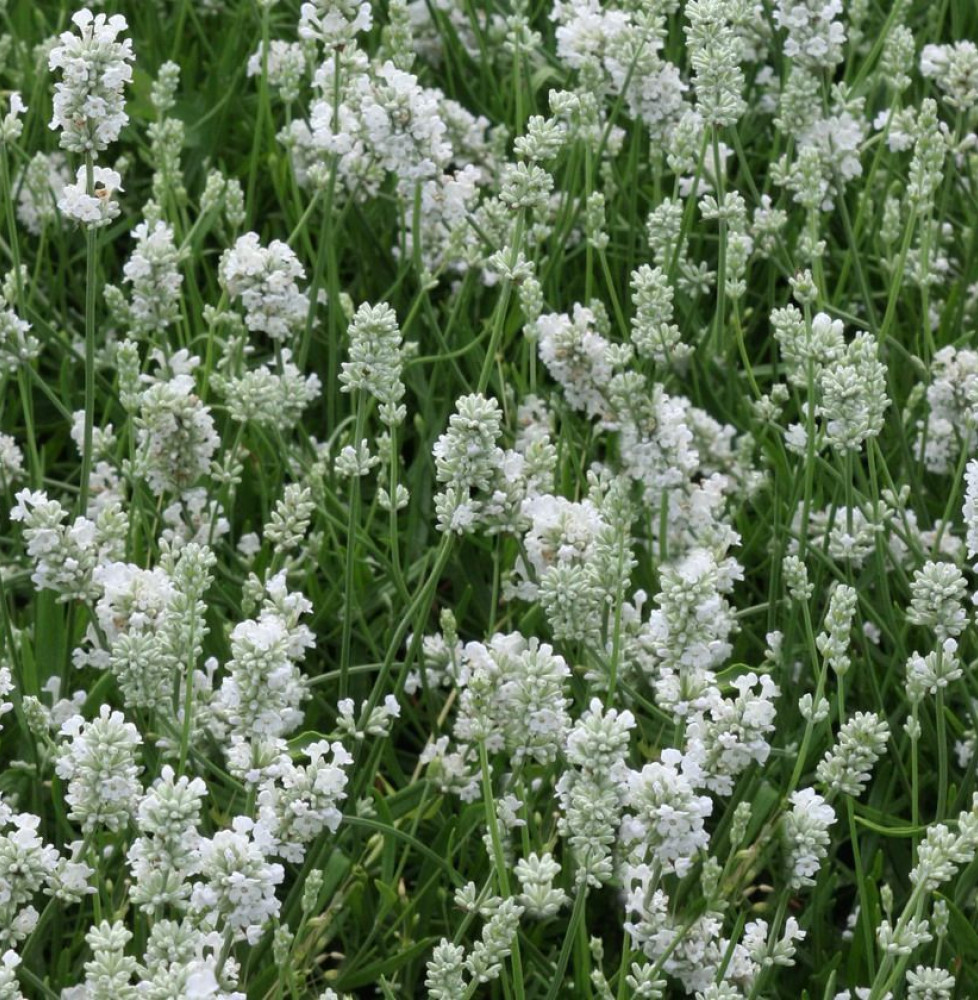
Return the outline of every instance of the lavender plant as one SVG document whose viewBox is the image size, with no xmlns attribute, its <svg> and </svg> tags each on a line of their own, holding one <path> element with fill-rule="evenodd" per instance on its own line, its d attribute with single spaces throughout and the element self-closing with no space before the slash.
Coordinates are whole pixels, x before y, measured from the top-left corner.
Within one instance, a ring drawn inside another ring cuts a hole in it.
<svg viewBox="0 0 978 1000">
<path fill-rule="evenodd" d="M 959 1000 L 978 995 L 978 632 L 978 49 L 978 8 L 968 0 L 552 0 L 388 0 L 107 0 L 79 10 L 66 1 L 0 0 L 0 934 L 0 1000 L 343 1000 L 360 996 L 522 1000 L 761 1000 L 765 998 Z"/>
</svg>

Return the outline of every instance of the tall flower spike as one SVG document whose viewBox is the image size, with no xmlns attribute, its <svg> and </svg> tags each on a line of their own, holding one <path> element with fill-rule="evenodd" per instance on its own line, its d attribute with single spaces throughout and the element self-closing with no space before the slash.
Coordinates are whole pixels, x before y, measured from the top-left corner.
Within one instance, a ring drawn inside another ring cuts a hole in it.
<svg viewBox="0 0 978 1000">
<path fill-rule="evenodd" d="M 240 299 L 245 311 L 245 323 L 250 330 L 264 332 L 274 340 L 285 340 L 305 322 L 309 307 L 308 297 L 298 289 L 297 281 L 305 277 L 304 271 L 295 254 L 288 245 L 278 240 L 272 241 L 267 248 L 261 246 L 258 235 L 252 232 L 239 237 L 233 248 L 226 250 L 221 259 L 219 270 L 220 281 L 230 299 Z"/>
<path fill-rule="evenodd" d="M 450 417 L 448 430 L 439 437 L 433 448 L 437 478 L 443 488 L 436 498 L 439 530 L 462 533 L 471 530 L 481 511 L 482 501 L 471 496 L 473 492 L 488 489 L 503 457 L 502 449 L 496 443 L 501 432 L 502 415 L 497 401 L 477 393 L 460 397 L 456 403 L 456 412 Z"/>
<path fill-rule="evenodd" d="M 967 466 L 965 477 L 966 481 L 966 491 L 962 510 L 966 531 L 967 554 L 969 559 L 974 560 L 978 557 L 978 460 L 971 459 Z M 978 567 L 978 562 L 973 562 L 973 568 Z"/>
<path fill-rule="evenodd" d="M 27 112 L 28 108 L 23 102 L 21 95 L 18 91 L 13 91 L 8 97 L 8 111 L 0 123 L 0 142 L 4 143 L 14 141 L 21 136 L 23 128 L 22 116 Z"/>
<path fill-rule="evenodd" d="M 402 364 L 401 333 L 394 310 L 384 302 L 375 306 L 364 302 L 358 309 L 350 325 L 350 360 L 343 363 L 340 378 L 343 391 L 362 390 L 375 397 L 380 402 L 380 418 L 388 426 L 400 424 L 406 416 L 406 408 L 399 402 L 405 393 L 401 378 Z"/>
<path fill-rule="evenodd" d="M 874 713 L 857 712 L 842 725 L 835 745 L 825 754 L 816 771 L 818 779 L 832 792 L 838 792 L 855 797 L 860 795 L 871 778 L 872 767 L 885 751 L 889 730 L 886 721 Z"/>
<path fill-rule="evenodd" d="M 179 268 L 181 256 L 175 242 L 173 228 L 158 219 L 151 227 L 146 221 L 138 225 L 131 233 L 137 244 L 123 269 L 125 282 L 132 287 L 131 305 L 128 314 L 130 329 L 135 336 L 148 336 L 177 322 L 180 315 L 180 290 L 184 279 Z"/>
<path fill-rule="evenodd" d="M 129 38 L 118 42 L 118 35 L 129 27 L 123 15 L 93 15 L 89 9 L 84 8 L 71 17 L 79 31 L 78 35 L 68 31 L 61 34 L 58 45 L 51 50 L 48 63 L 51 70 L 61 69 L 63 80 L 56 85 L 50 129 L 61 129 L 61 146 L 73 152 L 87 154 L 104 149 L 117 138 L 128 117 L 124 110 L 123 87 L 132 80 L 133 54 Z"/>
<path fill-rule="evenodd" d="M 284 879 L 284 869 L 280 864 L 267 862 L 261 850 L 251 837 L 255 825 L 248 817 L 238 816 L 231 821 L 232 829 L 219 830 L 211 839 L 200 841 L 200 873 L 202 880 L 194 885 L 190 902 L 191 911 L 202 915 L 203 923 L 211 925 L 220 923 L 238 938 L 247 938 L 249 944 L 256 944 L 269 920 L 278 915 L 280 904 L 275 895 L 275 889 Z"/>
<path fill-rule="evenodd" d="M 81 715 L 74 715 L 62 725 L 61 731 L 66 740 L 58 749 L 55 770 L 61 779 L 68 782 L 66 800 L 70 807 L 69 819 L 80 822 L 86 834 L 104 825 L 109 831 L 116 831 L 126 826 L 136 809 L 141 791 L 139 780 L 138 748 L 142 740 L 135 726 L 125 720 L 123 715 L 103 704 L 98 717 L 87 723 Z"/>
<path fill-rule="evenodd" d="M 929 561 L 916 571 L 911 582 L 911 603 L 907 613 L 908 622 L 932 630 L 939 641 L 960 635 L 969 620 L 962 604 L 967 590 L 967 581 L 954 563 Z"/>
<path fill-rule="evenodd" d="M 791 809 L 784 817 L 784 830 L 788 848 L 789 884 L 795 889 L 814 884 L 814 880 L 828 851 L 829 839 L 828 828 L 836 822 L 834 809 L 810 787 L 791 793 Z"/>
</svg>

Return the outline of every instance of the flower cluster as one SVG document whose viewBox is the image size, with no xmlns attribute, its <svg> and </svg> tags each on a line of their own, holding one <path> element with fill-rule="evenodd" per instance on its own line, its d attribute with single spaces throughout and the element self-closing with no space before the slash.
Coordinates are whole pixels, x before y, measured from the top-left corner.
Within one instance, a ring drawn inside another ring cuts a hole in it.
<svg viewBox="0 0 978 1000">
<path fill-rule="evenodd" d="M 95 14 L 85 8 L 71 16 L 79 34 L 67 31 L 60 36 L 59 43 L 49 51 L 50 70 L 61 70 L 63 79 L 55 85 L 51 129 L 61 129 L 61 146 L 69 151 L 88 154 L 103 150 L 117 139 L 128 118 L 124 110 L 123 89 L 132 79 L 132 63 L 134 59 L 131 40 L 118 41 L 118 36 L 129 27 L 123 15 Z"/>
<path fill-rule="evenodd" d="M 227 249 L 221 259 L 219 272 L 221 283 L 230 299 L 240 301 L 245 313 L 245 322 L 249 330 L 263 332 L 276 341 L 288 340 L 305 322 L 309 309 L 309 298 L 299 290 L 297 282 L 305 277 L 305 272 L 293 251 L 283 241 L 273 240 L 267 248 L 261 246 L 259 236 L 252 232 L 239 237 L 232 248 Z"/>
<path fill-rule="evenodd" d="M 571 996 L 748 1000 L 797 992 L 838 1000 L 978 996 L 970 927 L 976 915 L 978 703 L 973 696 L 978 559 L 978 202 L 978 54 L 970 6 L 830 0 L 388 0 L 223 0 L 141 5 L 131 20 L 50 0 L 31 14 L 12 5 L 1 42 L 0 185 L 4 199 L 0 314 L 0 999 L 240 1000 L 284 995 L 346 1000 L 359 993 L 469 1000 L 484 993 L 524 1000 Z"/>
</svg>

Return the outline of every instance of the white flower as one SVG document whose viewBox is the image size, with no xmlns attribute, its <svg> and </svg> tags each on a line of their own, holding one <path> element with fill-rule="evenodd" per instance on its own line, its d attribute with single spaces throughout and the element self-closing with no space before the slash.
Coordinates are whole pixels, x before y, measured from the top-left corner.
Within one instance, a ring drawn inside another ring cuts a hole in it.
<svg viewBox="0 0 978 1000">
<path fill-rule="evenodd" d="M 847 345 L 844 357 L 824 368 L 818 377 L 823 400 L 816 410 L 825 421 L 826 436 L 830 445 L 841 451 L 858 451 L 867 439 L 878 436 L 883 426 L 884 414 L 889 402 L 886 391 L 886 367 L 879 361 L 876 338 L 869 334 L 860 333 Z"/>
<path fill-rule="evenodd" d="M 556 915 L 562 907 L 570 901 L 564 889 L 553 888 L 553 880 L 560 873 L 561 867 L 549 852 L 539 856 L 534 852 L 516 862 L 515 873 L 523 890 L 518 900 L 527 914 L 538 919 L 545 919 Z"/>
<path fill-rule="evenodd" d="M 266 63 L 261 43 L 249 59 L 247 65 L 247 73 L 249 77 L 260 76 L 263 70 L 263 61 L 267 66 L 269 86 L 280 89 L 282 100 L 288 103 L 297 99 L 306 67 L 305 53 L 301 44 L 274 39 L 270 42 Z"/>
<path fill-rule="evenodd" d="M 773 702 L 780 692 L 771 677 L 750 672 L 732 681 L 738 696 L 730 699 L 716 697 L 706 712 L 694 714 L 687 724 L 687 752 L 703 771 L 705 787 L 719 794 L 730 795 L 734 789 L 734 779 L 753 762 L 764 764 L 771 750 L 766 735 L 774 730 L 775 709 Z"/>
<path fill-rule="evenodd" d="M 784 818 L 785 833 L 788 844 L 788 854 L 791 886 L 796 889 L 806 885 L 812 885 L 826 855 L 829 843 L 828 829 L 836 820 L 835 810 L 813 789 L 807 788 L 791 793 L 791 808 Z"/>
<path fill-rule="evenodd" d="M 128 117 L 124 110 L 123 88 L 132 78 L 133 53 L 130 40 L 117 41 L 118 35 L 128 27 L 123 15 L 94 14 L 86 8 L 73 15 L 72 20 L 80 34 L 65 31 L 49 55 L 49 69 L 62 69 L 63 80 L 56 84 L 50 128 L 62 130 L 61 146 L 73 152 L 89 154 L 103 149 L 117 138 Z"/>
<path fill-rule="evenodd" d="M 22 134 L 23 124 L 20 117 L 29 109 L 24 104 L 19 91 L 12 91 L 8 99 L 8 112 L 0 123 L 0 141 L 5 142 L 15 141 Z"/>
<path fill-rule="evenodd" d="M 585 412 L 589 417 L 605 417 L 608 410 L 606 395 L 612 372 L 610 344 L 606 338 L 607 328 L 606 317 L 577 303 L 574 307 L 572 316 L 565 314 L 544 314 L 537 319 L 534 328 L 538 341 L 539 355 L 551 375 L 561 386 L 568 403 L 572 408 Z"/>
<path fill-rule="evenodd" d="M 340 807 L 346 796 L 347 774 L 345 770 L 353 763 L 353 758 L 340 742 L 329 743 L 324 740 L 310 744 L 306 749 L 310 763 L 298 766 L 286 755 L 273 774 L 260 785 L 257 798 L 259 818 L 253 836 L 267 854 L 275 854 L 295 863 L 301 863 L 308 845 L 325 829 L 335 834 L 342 819 Z"/>
<path fill-rule="evenodd" d="M 446 167 L 451 157 L 452 148 L 447 139 L 447 126 L 439 105 L 440 93 L 421 86 L 416 76 L 399 69 L 388 60 L 378 68 L 373 86 L 363 89 L 359 114 L 364 139 L 383 168 L 398 175 L 401 180 L 410 183 L 434 176 Z"/>
<path fill-rule="evenodd" d="M 931 381 L 926 391 L 926 398 L 930 412 L 926 420 L 918 424 L 918 440 L 924 439 L 923 451 L 924 463 L 929 471 L 947 475 L 953 471 L 963 442 L 970 441 L 972 451 L 976 445 L 975 436 L 971 429 L 978 404 L 978 351 L 947 346 L 936 352 L 931 363 Z"/>
<path fill-rule="evenodd" d="M 402 336 L 394 310 L 384 303 L 373 306 L 364 302 L 358 309 L 349 327 L 350 349 L 350 360 L 343 363 L 339 378 L 344 392 L 361 391 L 368 393 L 378 400 L 381 420 L 389 426 L 401 423 L 406 415 L 406 408 L 400 402 L 404 392 L 401 374 L 403 361 L 401 344 Z"/>
<path fill-rule="evenodd" d="M 860 795 L 871 777 L 872 767 L 885 750 L 889 734 L 888 723 L 874 713 L 857 712 L 841 727 L 836 744 L 825 755 L 816 770 L 817 777 L 829 790 L 853 796 Z"/>
<path fill-rule="evenodd" d="M 6 434 L 0 434 L 0 484 L 7 486 L 26 475 L 23 463 L 23 452 L 13 437 Z"/>
<path fill-rule="evenodd" d="M 65 185 L 70 183 L 72 175 L 65 156 L 61 151 L 55 151 L 49 154 L 36 153 L 19 174 L 15 182 L 15 188 L 18 192 L 17 217 L 30 233 L 37 235 L 58 218 L 56 206 L 62 196 Z"/>
<path fill-rule="evenodd" d="M 75 183 L 65 185 L 58 203 L 58 208 L 65 216 L 83 224 L 98 227 L 106 226 L 120 214 L 120 208 L 113 196 L 118 191 L 122 191 L 121 178 L 119 173 L 111 169 L 95 166 L 93 170 L 93 193 L 89 193 L 86 167 L 78 167 Z"/>
<path fill-rule="evenodd" d="M 195 883 L 190 900 L 191 911 L 201 914 L 206 926 L 217 927 L 222 920 L 239 938 L 244 937 L 252 946 L 258 942 L 266 925 L 279 914 L 280 904 L 275 895 L 275 888 L 285 879 L 282 865 L 268 863 L 252 836 L 254 825 L 250 819 L 239 815 L 232 822 L 232 829 L 218 831 L 213 838 L 200 841 L 200 874 L 202 881 Z"/>
<path fill-rule="evenodd" d="M 126 859 L 134 881 L 130 894 L 131 901 L 149 914 L 164 903 L 182 907 L 190 894 L 189 877 L 198 871 L 200 838 L 198 827 L 203 803 L 207 795 L 207 787 L 201 778 L 176 777 L 172 767 L 164 765 L 160 777 L 141 799 L 136 812 L 136 825 L 141 835 L 131 843 Z"/>
<path fill-rule="evenodd" d="M 966 111 L 978 104 L 978 48 L 972 40 L 961 40 L 951 44 L 937 45 L 931 44 L 923 47 L 920 58 L 920 69 L 923 76 L 934 79 L 943 93 L 948 104 L 959 111 Z"/>
<path fill-rule="evenodd" d="M 470 394 L 456 400 L 456 412 L 450 417 L 447 431 L 438 438 L 432 450 L 435 459 L 437 479 L 443 488 L 436 498 L 439 530 L 462 533 L 472 530 L 486 502 L 477 495 L 489 490 L 505 456 L 497 442 L 501 432 L 502 415 L 497 400 L 478 394 Z"/>
<path fill-rule="evenodd" d="M 555 653 L 549 644 L 542 644 L 535 638 L 525 639 L 520 632 L 495 634 L 487 645 L 473 642 L 465 645 L 463 670 L 466 678 L 455 728 L 456 738 L 468 742 L 484 741 L 490 751 L 506 749 L 516 764 L 530 758 L 542 764 L 553 761 L 563 744 L 570 725 L 566 687 L 570 669 L 564 659 Z"/>
<path fill-rule="evenodd" d="M 625 763 L 631 730 L 635 728 L 635 719 L 630 711 L 604 710 L 600 701 L 595 698 L 574 725 L 566 740 L 565 754 L 570 766 L 561 777 L 556 787 L 562 814 L 557 828 L 568 841 L 581 871 L 581 877 L 596 887 L 612 877 L 611 851 L 618 839 L 618 827 L 631 773 Z"/>
<path fill-rule="evenodd" d="M 680 717 L 709 707 L 715 677 L 713 672 L 728 656 L 732 648 L 730 640 L 736 626 L 733 609 L 725 595 L 733 587 L 726 568 L 707 548 L 693 548 L 674 564 L 663 566 L 661 570 L 661 589 L 655 598 L 656 605 L 638 634 L 638 642 L 645 654 L 645 669 L 653 673 L 658 703 Z"/>
<path fill-rule="evenodd" d="M 179 269 L 180 255 L 175 245 L 173 228 L 158 219 L 151 229 L 145 222 L 137 226 L 131 234 L 136 241 L 136 247 L 123 269 L 125 283 L 132 285 L 132 299 L 129 310 L 130 330 L 135 337 L 148 336 L 175 323 L 180 317 L 180 293 L 183 277 Z"/>
<path fill-rule="evenodd" d="M 116 502 L 105 506 L 94 521 L 86 517 L 78 517 L 70 524 L 65 523 L 69 514 L 58 501 L 49 499 L 46 493 L 24 489 L 16 494 L 16 504 L 10 513 L 11 520 L 22 522 L 29 555 L 35 566 L 31 579 L 37 589 L 49 589 L 58 593 L 63 601 L 75 598 L 88 599 L 98 596 L 98 589 L 93 583 L 93 571 L 98 564 L 122 558 L 129 523 Z"/>
<path fill-rule="evenodd" d="M 932 630 L 938 641 L 959 636 L 969 622 L 963 604 L 968 584 L 960 570 L 954 563 L 929 561 L 915 572 L 911 584 L 911 603 L 907 613 L 908 622 Z"/>
<path fill-rule="evenodd" d="M 45 884 L 59 860 L 58 849 L 44 842 L 38 832 L 40 817 L 30 813 L 12 813 L 0 799 L 0 948 L 14 944 L 26 937 L 37 923 L 38 915 L 31 901 Z"/>
<path fill-rule="evenodd" d="M 66 800 L 71 807 L 68 818 L 81 822 L 84 831 L 92 831 L 103 825 L 113 832 L 124 827 L 134 813 L 141 790 L 138 777 L 142 769 L 137 763 L 137 749 L 143 742 L 135 726 L 125 721 L 121 712 L 111 710 L 108 705 L 102 705 L 98 717 L 88 723 L 79 714 L 67 720 L 61 727 L 61 734 L 68 739 L 58 750 L 56 768 L 58 776 L 68 782 Z"/>
<path fill-rule="evenodd" d="M 842 60 L 846 36 L 844 23 L 834 18 L 843 14 L 842 0 L 777 0 L 774 16 L 776 25 L 787 32 L 784 44 L 785 55 L 808 67 L 831 69 Z"/>
<path fill-rule="evenodd" d="M 341 48 L 353 41 L 356 35 L 361 32 L 369 31 L 372 25 L 372 9 L 370 0 L 313 0 L 302 4 L 300 9 L 299 36 L 304 39 L 314 39 L 321 42 L 328 48 Z"/>
<path fill-rule="evenodd" d="M 321 381 L 315 373 L 304 376 L 292 359 L 292 349 L 282 347 L 275 362 L 267 362 L 258 367 L 236 375 L 226 376 L 218 372 L 212 373 L 210 383 L 225 400 L 229 413 L 234 420 L 268 426 L 283 431 L 292 429 L 298 422 L 304 411 L 320 394 L 322 387 Z"/>
<path fill-rule="evenodd" d="M 639 772 L 631 772 L 628 782 L 626 804 L 630 811 L 622 823 L 622 838 L 626 845 L 630 845 L 641 860 L 648 854 L 662 864 L 664 872 L 674 872 L 681 877 L 690 869 L 700 851 L 705 850 L 709 843 L 709 834 L 704 827 L 705 819 L 711 815 L 713 803 L 708 796 L 698 795 L 695 789 L 702 784 L 702 774 L 696 762 L 671 747 L 662 751 L 660 762 L 649 763 Z"/>
<path fill-rule="evenodd" d="M 20 990 L 16 970 L 21 961 L 20 956 L 12 949 L 8 949 L 0 955 L 0 996 L 5 1000 L 24 1000 L 23 995 Z"/>
<path fill-rule="evenodd" d="M 267 248 L 261 247 L 258 234 L 251 232 L 238 238 L 233 248 L 226 250 L 221 259 L 219 270 L 220 281 L 230 298 L 240 300 L 245 312 L 245 322 L 249 329 L 264 332 L 274 340 L 285 340 L 305 323 L 309 308 L 309 298 L 297 287 L 297 281 L 305 278 L 305 273 L 295 254 L 288 245 L 278 240 L 272 241 Z"/>
<path fill-rule="evenodd" d="M 302 720 L 301 701 L 308 696 L 308 681 L 297 665 L 314 642 L 311 631 L 298 620 L 311 609 L 311 604 L 302 594 L 286 592 L 286 574 L 284 570 L 266 582 L 266 596 L 259 617 L 241 622 L 233 629 L 230 637 L 232 658 L 227 665 L 227 674 L 218 693 L 216 707 L 235 733 L 246 738 L 283 736 L 292 731 Z"/>
<path fill-rule="evenodd" d="M 180 493 L 189 490 L 209 470 L 211 459 L 221 442 L 209 407 L 199 398 L 191 371 L 199 364 L 199 359 L 182 350 L 167 359 L 158 354 L 156 359 L 165 366 L 161 376 L 147 379 L 152 383 L 139 397 L 139 411 L 136 420 L 138 450 L 135 463 L 136 469 L 156 492 Z"/>
<path fill-rule="evenodd" d="M 0 720 L 6 714 L 13 710 L 13 703 L 4 700 L 5 696 L 9 694 L 14 690 L 14 686 L 11 672 L 9 667 L 4 666 L 0 666 Z M 0 721 L 0 730 L 2 728 L 2 721 Z"/>
</svg>

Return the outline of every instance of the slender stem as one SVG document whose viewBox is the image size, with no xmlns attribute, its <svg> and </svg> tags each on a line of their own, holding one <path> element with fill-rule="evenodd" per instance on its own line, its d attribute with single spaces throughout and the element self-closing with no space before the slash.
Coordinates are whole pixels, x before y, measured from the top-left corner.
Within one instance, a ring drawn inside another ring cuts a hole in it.
<svg viewBox="0 0 978 1000">
<path fill-rule="evenodd" d="M 322 239 L 326 248 L 327 310 L 328 337 L 327 346 L 327 363 L 328 385 L 335 386 L 339 364 L 338 358 L 339 350 L 341 305 L 334 211 L 336 199 L 339 155 L 333 152 L 330 157 L 329 175 L 324 206 Z M 341 67 L 340 48 L 335 48 L 333 55 L 333 76 L 331 132 L 335 134 L 338 124 L 341 89 Z M 326 394 L 327 427 L 333 427 L 336 419 L 335 404 L 335 393 L 330 392 Z"/>
<path fill-rule="evenodd" d="M 22 314 L 26 307 L 18 234 L 14 210 L 14 191 L 11 183 L 7 143 L 0 140 L 0 187 L 3 193 L 6 221 L 17 299 L 16 308 Z M 30 365 L 30 361 L 24 360 L 18 370 L 18 384 L 22 405 L 29 460 L 31 484 L 35 489 L 40 487 L 42 473 L 34 424 L 33 403 L 28 375 L 24 367 Z"/>
<path fill-rule="evenodd" d="M 255 212 L 256 208 L 255 194 L 259 162 L 266 121 L 270 116 L 268 89 L 268 70 L 270 39 L 270 4 L 262 4 L 261 23 L 261 75 L 259 83 L 259 97 L 258 112 L 254 128 L 248 180 L 246 208 L 251 212 Z"/>
<path fill-rule="evenodd" d="M 494 310 L 492 333 L 476 390 L 479 393 L 483 393 L 488 385 L 489 379 L 502 336 L 505 320 L 512 291 L 512 281 L 507 277 L 502 283 L 502 288 Z M 509 267 L 515 267 L 518 260 L 520 248 L 523 240 L 524 222 L 524 212 L 520 210 L 516 219 L 513 242 L 510 251 Z"/>
<path fill-rule="evenodd" d="M 622 606 L 624 601 L 625 573 L 625 555 L 627 535 L 626 527 L 622 526 L 618 541 L 617 580 L 615 599 L 608 693 L 606 703 L 609 708 L 614 705 L 618 676 L 621 642 Z"/>
<path fill-rule="evenodd" d="M 720 207 L 716 307 L 711 336 L 714 347 L 722 352 L 725 346 L 723 336 L 726 309 L 727 225 L 725 209 L 724 174 L 721 164 L 718 128 L 714 125 L 711 130 L 714 161 L 713 167 L 717 185 L 718 202 Z"/>
<path fill-rule="evenodd" d="M 807 398 L 806 421 L 806 452 L 804 476 L 804 488 L 803 503 L 799 537 L 799 558 L 805 560 L 809 526 L 809 513 L 811 509 L 815 463 L 815 415 L 816 405 L 814 367 L 812 357 L 809 356 L 806 365 L 806 388 Z M 806 336 L 809 347 L 812 342 L 812 326 L 810 308 L 806 303 L 804 311 L 805 315 Z"/>
<path fill-rule="evenodd" d="M 873 931 L 870 922 L 869 896 L 859 843 L 853 800 L 848 794 L 845 799 L 847 819 L 860 907 L 858 923 L 861 926 L 868 970 L 871 978 L 875 975 L 875 953 Z M 845 706 L 845 682 L 844 673 L 838 676 L 838 704 L 840 725 L 844 722 L 846 717 Z"/>
<path fill-rule="evenodd" d="M 400 557 L 400 545 L 398 523 L 398 516 L 399 512 L 397 504 L 398 482 L 398 461 L 397 426 L 392 424 L 389 429 L 389 458 L 388 491 L 390 502 L 390 506 L 388 514 L 388 521 L 391 561 L 393 574 L 399 590 L 406 594 Z"/>
<path fill-rule="evenodd" d="M 936 716 L 938 763 L 938 795 L 936 821 L 941 823 L 946 815 L 948 776 L 948 754 L 947 745 L 946 722 L 944 707 L 944 689 L 939 687 L 936 694 L 935 712 Z M 939 664 L 943 654 L 943 650 L 939 644 L 936 654 Z"/>
<path fill-rule="evenodd" d="M 511 898 L 508 867 L 502 844 L 495 807 L 489 767 L 488 755 L 484 741 L 479 742 L 479 757 L 482 777 L 483 799 L 492 846 L 496 871 L 500 892 L 504 898 Z M 516 997 L 521 1000 L 525 997 L 522 965 L 518 932 L 514 936 L 511 957 L 513 969 L 513 986 Z"/>
<path fill-rule="evenodd" d="M 593 277 L 593 243 L 587 239 L 585 246 L 585 300 L 589 305 L 592 299 Z M 585 145 L 585 206 L 590 200 L 593 189 L 593 173 L 592 152 L 590 142 Z"/>
<path fill-rule="evenodd" d="M 911 710 L 912 732 L 910 737 L 911 743 L 911 823 L 914 830 L 912 838 L 912 862 L 916 864 L 919 837 L 916 831 L 919 829 L 920 821 L 919 803 L 920 799 L 918 736 L 917 734 L 919 725 L 918 716 L 918 702 L 914 699 L 911 703 Z"/>
<path fill-rule="evenodd" d="M 822 658 L 817 681 L 816 691 L 795 763 L 784 798 L 787 800 L 796 788 L 803 774 L 806 760 L 815 725 L 815 714 L 823 700 L 827 671 L 827 662 Z M 814 662 L 819 662 L 810 613 L 807 601 L 801 601 L 802 609 L 809 650 Z"/>
<path fill-rule="evenodd" d="M 340 697 L 344 699 L 348 695 L 350 661 L 354 610 L 353 578 L 355 569 L 357 546 L 357 534 L 360 521 L 360 476 L 354 473 L 350 485 L 345 569 L 344 578 L 344 612 L 341 643 L 340 678 Z M 353 448 L 359 454 L 360 445 L 364 435 L 367 408 L 361 394 L 357 392 L 356 407 L 356 419 Z"/>
<path fill-rule="evenodd" d="M 888 992 L 893 982 L 898 979 L 910 958 L 910 954 L 901 956 L 894 969 L 895 953 L 889 952 L 884 957 L 880 967 L 873 979 L 868 1000 L 881 1000 Z M 926 898 L 919 884 L 911 895 L 893 931 L 893 940 L 900 940 L 903 931 L 911 918 L 920 916 Z"/>
<path fill-rule="evenodd" d="M 778 940 L 786 913 L 789 896 L 787 889 L 781 893 L 777 909 L 771 924 L 768 939 L 770 945 Z M 763 995 L 760 991 L 769 971 L 770 966 L 762 968 L 753 985 L 747 1000 L 754 1000 Z"/>
<path fill-rule="evenodd" d="M 577 928 L 584 918 L 588 889 L 586 882 L 582 882 L 578 887 L 573 908 L 559 955 L 555 972 L 545 1000 L 555 1000 L 559 993 L 565 974 L 570 955 L 577 933 Z"/>
<path fill-rule="evenodd" d="M 189 621 L 190 633 L 187 645 L 190 654 L 185 665 L 183 714 L 178 773 L 184 774 L 188 756 L 193 719 L 194 653 L 196 642 L 195 634 L 197 617 L 195 613 L 188 615 Z"/>
<path fill-rule="evenodd" d="M 79 494 L 79 512 L 83 516 L 87 513 L 91 471 L 93 460 L 93 435 L 95 400 L 95 315 L 96 293 L 97 241 L 98 228 L 89 224 L 86 233 L 87 250 L 86 255 L 85 351 L 85 400 L 81 479 Z M 86 157 L 87 190 L 90 195 L 94 195 L 94 161 L 90 152 Z"/>
</svg>

